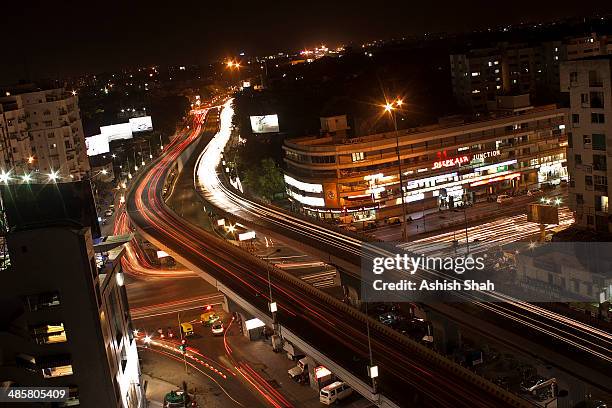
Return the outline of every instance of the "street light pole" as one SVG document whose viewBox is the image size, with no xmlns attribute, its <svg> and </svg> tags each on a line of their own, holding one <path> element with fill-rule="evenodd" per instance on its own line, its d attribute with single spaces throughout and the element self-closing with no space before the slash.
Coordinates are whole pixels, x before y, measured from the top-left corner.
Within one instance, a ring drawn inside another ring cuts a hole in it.
<svg viewBox="0 0 612 408">
<path fill-rule="evenodd" d="M 402 233 L 402 241 L 405 241 L 407 238 L 407 223 L 406 206 L 403 187 L 404 186 L 403 179 L 403 175 L 399 143 L 399 134 L 397 126 L 396 116 L 394 112 L 394 108 L 387 105 L 389 111 L 391 115 L 394 127 L 395 136 L 396 142 L 396 152 L 398 163 L 398 168 L 400 187 L 400 191 L 402 207 L 403 224 Z"/>
</svg>

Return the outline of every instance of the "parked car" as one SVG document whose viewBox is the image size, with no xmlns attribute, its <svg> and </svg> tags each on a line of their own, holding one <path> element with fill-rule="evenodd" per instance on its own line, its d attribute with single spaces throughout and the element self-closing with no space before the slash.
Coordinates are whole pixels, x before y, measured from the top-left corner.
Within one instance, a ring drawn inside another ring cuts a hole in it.
<svg viewBox="0 0 612 408">
<path fill-rule="evenodd" d="M 326 405 L 331 405 L 332 403 L 336 403 L 348 397 L 352 394 L 352 390 L 345 382 L 337 381 L 322 388 L 320 392 L 320 402 Z"/>
<path fill-rule="evenodd" d="M 400 217 L 390 217 L 385 220 L 386 224 L 391 225 L 401 224 L 401 220 Z"/>
<path fill-rule="evenodd" d="M 538 188 L 534 188 L 529 190 L 528 189 L 527 195 L 530 196 L 535 196 L 543 193 L 544 192 L 540 189 Z"/>
<path fill-rule="evenodd" d="M 498 196 L 496 202 L 499 204 L 508 204 L 512 202 L 513 202 L 513 197 L 510 196 L 505 194 L 503 194 Z"/>
</svg>

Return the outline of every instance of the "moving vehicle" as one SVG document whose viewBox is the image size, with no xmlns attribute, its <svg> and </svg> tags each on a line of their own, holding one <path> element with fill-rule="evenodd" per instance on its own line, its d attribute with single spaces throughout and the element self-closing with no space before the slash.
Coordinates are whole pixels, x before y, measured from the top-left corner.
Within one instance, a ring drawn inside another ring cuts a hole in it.
<svg viewBox="0 0 612 408">
<path fill-rule="evenodd" d="M 307 381 L 308 377 L 309 377 L 308 372 L 308 361 L 306 357 L 299 359 L 297 365 L 288 370 L 288 373 L 291 379 L 301 383 Z"/>
<path fill-rule="evenodd" d="M 331 405 L 331 404 L 342 400 L 346 398 L 352 394 L 352 390 L 345 382 L 337 381 L 333 383 L 328 385 L 321 389 L 320 394 L 320 402 L 326 405 Z"/>
<path fill-rule="evenodd" d="M 211 329 L 213 335 L 222 335 L 224 331 L 224 327 L 222 322 L 218 321 L 216 321 L 216 322 L 212 324 Z"/>
<path fill-rule="evenodd" d="M 212 324 L 220 319 L 220 316 L 213 311 L 207 311 L 209 312 L 202 313 L 200 317 L 202 324 L 208 325 Z"/>
<path fill-rule="evenodd" d="M 504 194 L 498 196 L 496 202 L 499 204 L 505 204 L 510 203 L 513 201 L 513 197 Z"/>
<path fill-rule="evenodd" d="M 187 336 L 185 337 L 191 336 L 194 334 L 193 325 L 190 323 L 181 323 L 180 325 L 183 336 Z"/>
</svg>

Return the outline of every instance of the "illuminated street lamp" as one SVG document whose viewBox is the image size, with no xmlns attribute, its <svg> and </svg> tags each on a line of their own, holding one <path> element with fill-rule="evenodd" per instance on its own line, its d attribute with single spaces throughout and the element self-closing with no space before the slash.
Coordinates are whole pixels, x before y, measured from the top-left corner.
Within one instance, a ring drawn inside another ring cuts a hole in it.
<svg viewBox="0 0 612 408">
<path fill-rule="evenodd" d="M 403 101 L 399 98 L 393 102 L 387 102 L 384 106 L 384 111 L 390 114 L 394 127 L 396 143 L 396 152 L 398 163 L 398 168 L 400 187 L 400 192 L 402 208 L 403 223 L 402 234 L 402 241 L 405 241 L 407 237 L 407 225 L 406 206 L 404 194 L 404 185 L 403 180 L 401 160 L 399 144 L 399 135 L 395 111 L 396 109 L 395 104 L 399 107 L 403 105 Z"/>
<path fill-rule="evenodd" d="M 52 172 L 48 174 L 49 181 L 54 182 L 56 182 L 59 177 L 58 172 L 54 171 L 52 171 Z"/>
<path fill-rule="evenodd" d="M 35 159 L 34 158 L 33 156 L 29 156 L 28 159 L 28 163 L 31 164 L 33 163 Z"/>
<path fill-rule="evenodd" d="M 8 172 L 2 171 L 0 174 L 0 181 L 7 184 L 10 179 L 10 172 Z"/>
<path fill-rule="evenodd" d="M 22 179 L 24 183 L 28 183 L 32 181 L 32 176 L 29 174 L 24 174 L 22 177 Z"/>
</svg>

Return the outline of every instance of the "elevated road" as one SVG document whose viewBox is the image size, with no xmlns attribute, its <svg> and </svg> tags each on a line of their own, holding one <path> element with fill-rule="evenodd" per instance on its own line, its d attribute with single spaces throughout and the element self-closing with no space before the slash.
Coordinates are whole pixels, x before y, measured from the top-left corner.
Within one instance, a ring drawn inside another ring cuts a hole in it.
<svg viewBox="0 0 612 408">
<path fill-rule="evenodd" d="M 394 407 L 522 407 L 530 404 L 422 346 L 395 332 L 320 291 L 311 287 L 279 269 L 271 268 L 272 281 L 268 283 L 266 263 L 182 219 L 165 204 L 162 192 L 167 175 L 186 149 L 191 149 L 196 142 L 203 148 L 215 133 L 215 124 L 208 123 L 203 129 L 200 123 L 173 142 L 162 157 L 135 183 L 127 198 L 128 214 L 135 228 L 149 240 L 167 251 L 183 264 L 213 284 L 234 301 L 270 323 L 271 317 L 268 308 L 270 283 L 274 301 L 278 303 L 277 319 L 281 333 L 296 337 L 316 351 L 316 357 L 325 363 L 342 378 L 355 386 L 360 393 L 381 406 Z M 378 394 L 369 389 L 366 371 L 369 353 L 366 323 L 370 330 L 373 362 L 380 367 Z"/>
<path fill-rule="evenodd" d="M 241 194 L 223 183 L 217 171 L 221 153 L 230 136 L 232 111 L 230 107 L 221 113 L 221 130 L 204 150 L 196 170 L 196 185 L 204 199 L 229 216 L 235 217 L 250 227 L 299 246 L 303 250 L 340 267 L 359 281 L 362 256 L 371 256 L 372 252 L 364 251 L 362 239 L 329 229 L 325 226 L 274 207 L 260 203 Z M 478 301 L 466 293 L 463 301 L 478 308 L 479 317 L 468 311 L 473 315 L 471 319 L 473 326 L 477 326 L 478 318 L 486 315 L 493 324 L 502 324 L 512 330 L 516 336 L 525 336 L 531 340 L 536 340 L 545 347 L 555 348 L 564 359 L 559 364 L 568 363 L 567 367 L 580 366 L 583 379 L 610 392 L 609 375 L 604 375 L 612 362 L 612 335 L 607 332 L 551 311 L 537 305 L 523 302 L 500 293 L 492 293 L 494 302 L 488 303 Z M 441 313 L 453 317 L 455 308 L 447 305 L 428 305 Z M 435 270 L 422 270 L 422 275 L 433 279 L 449 277 Z M 410 243 L 404 244 L 410 251 Z M 418 249 L 421 244 L 414 244 Z"/>
</svg>

